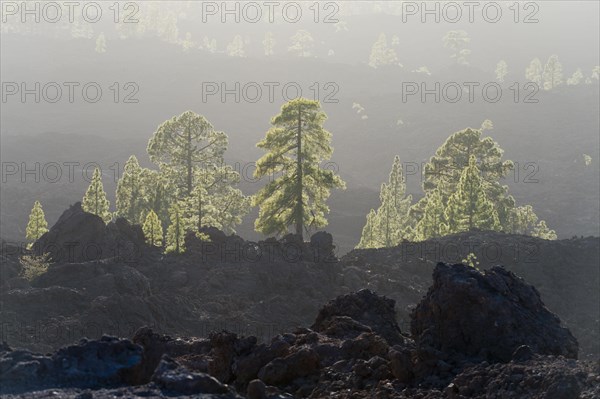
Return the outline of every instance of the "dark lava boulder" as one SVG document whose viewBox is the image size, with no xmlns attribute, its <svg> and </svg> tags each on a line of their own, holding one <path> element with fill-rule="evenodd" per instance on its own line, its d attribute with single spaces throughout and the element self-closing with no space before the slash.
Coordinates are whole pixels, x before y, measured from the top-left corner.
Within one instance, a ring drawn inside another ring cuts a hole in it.
<svg viewBox="0 0 600 399">
<path fill-rule="evenodd" d="M 201 394 L 223 394 L 230 393 L 229 387 L 221 383 L 215 378 L 205 373 L 193 372 L 180 365 L 171 358 L 164 356 L 158 366 L 152 377 L 152 381 L 162 388 L 172 393 L 188 395 Z"/>
<path fill-rule="evenodd" d="M 35 254 L 49 253 L 51 261 L 65 263 L 81 262 L 111 258 L 118 258 L 124 261 L 138 261 L 141 251 L 145 246 L 143 232 L 139 226 L 131 226 L 123 217 L 106 225 L 102 219 L 96 215 L 82 211 L 81 203 L 77 202 L 64 212 L 50 230 L 39 238 L 34 244 L 32 249 Z"/>
<path fill-rule="evenodd" d="M 311 327 L 313 330 L 324 333 L 332 330 L 332 325 L 346 324 L 349 329 L 360 330 L 360 325 L 356 325 L 356 322 L 368 327 L 374 332 L 386 339 L 389 345 L 393 345 L 403 343 L 403 338 L 399 327 L 396 321 L 395 306 L 395 300 L 380 296 L 368 289 L 364 289 L 357 292 L 340 296 L 331 301 L 321 308 L 314 323 Z M 339 318 L 345 316 L 352 320 L 346 320 Z"/>
<path fill-rule="evenodd" d="M 471 267 L 459 264 L 451 265 L 439 263 L 433 272 L 433 283 L 426 296 L 418 305 L 412 314 L 411 331 L 418 346 L 451 353 L 455 353 L 484 358 L 490 361 L 509 361 L 516 349 L 525 344 L 535 353 L 550 355 L 562 355 L 569 358 L 577 358 L 578 343 L 569 330 L 561 326 L 559 318 L 548 310 L 544 305 L 537 290 L 512 273 L 499 266 L 494 267 L 482 273 Z"/>
<path fill-rule="evenodd" d="M 84 339 L 78 344 L 62 348 L 53 355 L 42 355 L 23 350 L 5 350 L 0 353 L 0 393 L 14 393 L 49 387 L 100 387 L 118 385 L 130 382 L 132 375 L 142 362 L 142 348 L 132 343 L 128 340 L 105 336 L 99 340 L 89 341 Z"/>
</svg>

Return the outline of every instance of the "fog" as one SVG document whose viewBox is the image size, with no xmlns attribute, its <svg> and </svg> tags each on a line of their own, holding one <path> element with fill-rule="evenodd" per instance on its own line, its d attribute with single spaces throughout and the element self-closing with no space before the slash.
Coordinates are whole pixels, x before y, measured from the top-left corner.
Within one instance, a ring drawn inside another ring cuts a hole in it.
<svg viewBox="0 0 600 399">
<path fill-rule="evenodd" d="M 345 252 L 357 244 L 368 209 L 377 207 L 379 186 L 386 180 L 395 154 L 404 162 L 408 192 L 420 199 L 422 167 L 449 135 L 467 127 L 478 128 L 486 118 L 494 123 L 488 134 L 501 145 L 505 157 L 522 165 L 534 163 L 535 182 L 524 183 L 522 178 L 507 179 L 511 191 L 519 203 L 530 203 L 561 237 L 598 234 L 598 130 L 598 76 L 592 74 L 599 61 L 598 2 L 588 1 L 453 3 L 389 2 L 230 2 L 123 2 L 117 7 L 102 3 L 100 15 L 95 4 L 78 3 L 71 7 L 61 4 L 2 2 L 1 76 L 2 84 L 1 152 L 3 164 L 2 238 L 21 240 L 33 200 L 42 199 L 50 225 L 70 203 L 80 200 L 88 183 L 79 173 L 89 161 L 101 165 L 109 198 L 113 204 L 117 177 L 130 154 L 135 154 L 144 166 L 151 166 L 145 150 L 149 139 L 161 123 L 189 109 L 201 115 L 230 137 L 225 159 L 242 173 L 242 188 L 249 195 L 263 185 L 252 177 L 253 163 L 264 153 L 254 145 L 263 137 L 282 104 L 298 95 L 319 100 L 328 117 L 325 126 L 333 135 L 333 166 L 347 183 L 347 191 L 334 190 L 330 199 L 329 227 Z M 563 84 L 552 90 L 527 86 L 526 69 L 535 57 L 544 65 L 553 53 L 562 64 Z M 465 31 L 469 40 L 460 47 L 470 51 L 463 63 L 451 56 L 458 51 L 444 46 L 443 36 L 450 31 Z M 373 46 L 382 33 L 395 58 L 389 65 L 369 66 Z M 42 173 L 43 166 L 51 161 L 61 164 L 62 177 L 55 182 Z M 253 230 L 254 210 L 237 230 L 243 237 L 260 238 Z M 495 71 L 499 60 L 505 60 L 508 71 L 499 83 Z M 302 30 L 310 37 L 294 48 L 293 36 Z M 71 183 L 65 162 L 79 163 Z M 577 84 L 566 84 L 579 67 L 583 76 Z M 581 169 L 583 153 L 592 156 L 592 166 Z M 269 32 L 274 43 L 266 56 L 265 35 Z M 22 176 L 26 169 L 41 165 L 40 172 Z M 20 165 L 16 173 L 8 163 Z M 496 84 L 502 91 L 497 100 Z"/>
</svg>

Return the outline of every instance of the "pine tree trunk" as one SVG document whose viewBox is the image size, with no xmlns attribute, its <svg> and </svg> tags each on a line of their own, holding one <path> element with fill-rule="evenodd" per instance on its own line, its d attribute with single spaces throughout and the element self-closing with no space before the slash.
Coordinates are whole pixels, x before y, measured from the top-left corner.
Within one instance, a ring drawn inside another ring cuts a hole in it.
<svg viewBox="0 0 600 399">
<path fill-rule="evenodd" d="M 198 209 L 198 231 L 201 231 L 202 225 L 202 195 L 200 191 L 198 201 L 199 204 Z"/>
<path fill-rule="evenodd" d="M 179 220 L 179 216 L 177 213 L 176 218 L 176 230 L 175 234 L 176 248 L 176 253 L 179 253 L 179 243 L 180 237 Z"/>
<path fill-rule="evenodd" d="M 187 154 L 187 195 L 190 195 L 192 191 L 192 146 L 191 129 L 188 122 L 187 135 L 187 145 L 188 149 Z"/>
<path fill-rule="evenodd" d="M 302 202 L 303 184 L 303 177 L 302 164 L 301 151 L 302 147 L 301 134 L 301 105 L 299 105 L 298 108 L 297 135 L 297 194 L 296 225 L 296 234 L 303 240 L 303 206 Z"/>
</svg>

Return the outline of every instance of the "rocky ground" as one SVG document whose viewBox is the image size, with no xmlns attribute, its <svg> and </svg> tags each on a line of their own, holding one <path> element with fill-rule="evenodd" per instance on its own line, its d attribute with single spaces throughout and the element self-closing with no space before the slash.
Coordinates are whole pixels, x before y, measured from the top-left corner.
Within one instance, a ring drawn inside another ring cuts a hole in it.
<svg viewBox="0 0 600 399">
<path fill-rule="evenodd" d="M 432 287 L 411 315 L 411 333 L 402 332 L 395 319 L 395 301 L 366 290 L 340 296 L 322 307 L 310 328 L 303 327 L 276 336 L 266 343 L 259 343 L 255 336 L 242 336 L 226 331 L 213 332 L 206 338 L 177 338 L 159 334 L 146 327 L 138 330 L 130 340 L 105 336 L 98 340 L 82 340 L 77 344 L 62 348 L 52 354 L 42 355 L 23 350 L 13 350 L 4 344 L 0 349 L 0 392 L 7 397 L 69 397 L 78 398 L 199 396 L 209 398 L 411 398 L 594 398 L 600 395 L 600 365 L 596 362 L 577 360 L 578 345 L 576 339 L 543 304 L 536 289 L 503 268 L 497 267 L 482 273 L 468 266 L 439 263 L 434 270 Z"/>
<path fill-rule="evenodd" d="M 46 273 L 29 282 L 20 276 L 19 256 L 28 251 L 3 241 L 0 296 L 3 349 L 0 365 L 5 393 L 41 396 L 93 397 L 127 396 L 194 395 L 202 391 L 220 397 L 362 397 L 542 397 L 593 397 L 598 394 L 599 318 L 599 239 L 591 237 L 557 241 L 487 232 L 467 233 L 421 243 L 405 243 L 391 249 L 355 250 L 338 260 L 331 235 L 316 233 L 307 244 L 290 237 L 253 243 L 209 229 L 210 243 L 188 236 L 186 254 L 166 256 L 144 245 L 140 229 L 121 220 L 106 226 L 96 216 L 84 213 L 76 203 L 34 247 L 33 252 L 49 252 L 53 260 Z M 436 265 L 439 260 L 450 264 L 461 262 L 470 253 L 477 255 L 476 268 Z M 101 336 L 131 337 L 131 341 L 105 337 Z M 83 336 L 92 340 L 75 344 Z M 8 350 L 8 346 L 27 350 Z M 54 354 L 38 355 L 28 351 Z"/>
</svg>

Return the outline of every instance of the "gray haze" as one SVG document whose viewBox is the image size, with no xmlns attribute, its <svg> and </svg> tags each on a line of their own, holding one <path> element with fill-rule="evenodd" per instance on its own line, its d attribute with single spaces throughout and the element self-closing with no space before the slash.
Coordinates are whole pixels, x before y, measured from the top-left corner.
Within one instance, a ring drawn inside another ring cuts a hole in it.
<svg viewBox="0 0 600 399">
<path fill-rule="evenodd" d="M 536 169 L 534 181 L 524 181 L 523 176 L 506 181 L 519 204 L 531 203 L 540 217 L 564 239 L 576 235 L 599 235 L 599 83 L 592 71 L 599 63 L 599 3 L 595 1 L 532 2 L 537 8 L 520 9 L 518 24 L 510 2 L 502 3 L 502 18 L 496 23 L 486 21 L 482 13 L 483 3 L 475 11 L 473 24 L 465 14 L 459 23 L 421 19 L 421 15 L 402 15 L 402 2 L 320 2 L 319 22 L 306 1 L 299 23 L 288 22 L 278 7 L 272 23 L 267 20 L 251 23 L 243 13 L 238 21 L 221 22 L 221 13 L 207 14 L 201 2 L 136 2 L 140 23 L 116 24 L 106 2 L 100 22 L 86 23 L 80 11 L 72 24 L 65 15 L 57 24 L 46 21 L 21 23 L 21 14 L 2 5 L 1 70 L 2 91 L 1 142 L 2 164 L 36 164 L 78 162 L 73 183 L 65 176 L 56 182 L 24 176 L 2 177 L 1 237 L 22 241 L 29 211 L 35 199 L 41 200 L 51 225 L 68 205 L 80 200 L 88 184 L 81 176 L 81 167 L 88 162 L 98 163 L 103 168 L 105 188 L 114 207 L 114 164 L 122 166 L 130 154 L 136 154 L 144 166 L 151 166 L 145 152 L 147 141 L 160 123 L 189 109 L 205 116 L 217 130 L 225 131 L 230 138 L 226 159 L 251 174 L 248 166 L 263 154 L 255 145 L 270 127 L 269 122 L 285 101 L 280 87 L 292 83 L 300 86 L 305 97 L 314 98 L 316 85 L 333 139 L 335 165 L 349 188 L 332 193 L 328 226 L 343 253 L 357 244 L 367 211 L 378 206 L 379 187 L 387 178 L 394 156 L 418 169 L 452 133 L 468 127 L 478 128 L 488 118 L 495 128 L 487 131 L 505 151 L 505 157 L 523 165 L 533 163 Z M 479 88 L 472 103 L 465 92 L 457 103 L 414 95 L 402 101 L 407 83 L 434 85 L 497 82 L 496 65 L 504 59 L 508 72 L 500 84 L 504 94 L 499 102 L 485 101 Z M 535 94 L 536 103 L 524 103 L 527 66 L 537 56 L 543 65 L 555 53 L 562 65 L 565 83 L 554 90 L 541 90 Z M 72 103 L 66 90 L 55 104 L 31 94 L 24 98 L 6 91 L 15 86 L 34 88 L 37 81 L 42 86 L 52 82 L 64 88 L 64 82 L 77 82 Z M 266 89 L 256 103 L 240 91 L 239 103 L 231 94 L 223 101 L 219 94 L 204 97 L 207 87 L 245 85 L 253 82 Z M 457 65 L 441 38 L 452 29 L 468 33 L 468 65 Z M 382 32 L 386 34 L 387 46 L 396 53 L 395 65 L 368 66 L 373 46 Z M 300 57 L 291 47 L 292 38 L 300 29 L 310 33 L 313 43 Z M 252 228 L 257 212 L 252 210 L 237 232 L 250 239 L 261 238 Z M 94 103 L 83 98 L 81 87 L 92 82 L 102 88 L 102 98 Z M 418 170 L 407 177 L 408 190 L 418 199 L 422 194 Z M 263 42 L 270 31 L 275 41 L 272 55 L 266 56 Z M 246 181 L 241 185 L 246 194 L 255 193 L 261 183 Z M 579 67 L 583 76 L 579 84 L 566 84 Z M 269 100 L 265 82 L 278 86 L 273 101 Z M 119 89 L 118 102 L 114 101 L 115 90 L 110 88 L 116 82 Z M 524 18 L 531 13 L 537 22 L 523 23 Z M 518 102 L 514 100 L 514 85 L 520 89 Z M 584 164 L 584 153 L 592 157 L 591 165 Z M 135 92 L 130 99 L 138 102 L 125 103 L 125 96 Z M 233 45 L 238 34 L 244 47 Z M 121 10 L 120 18 L 130 10 Z"/>
</svg>

